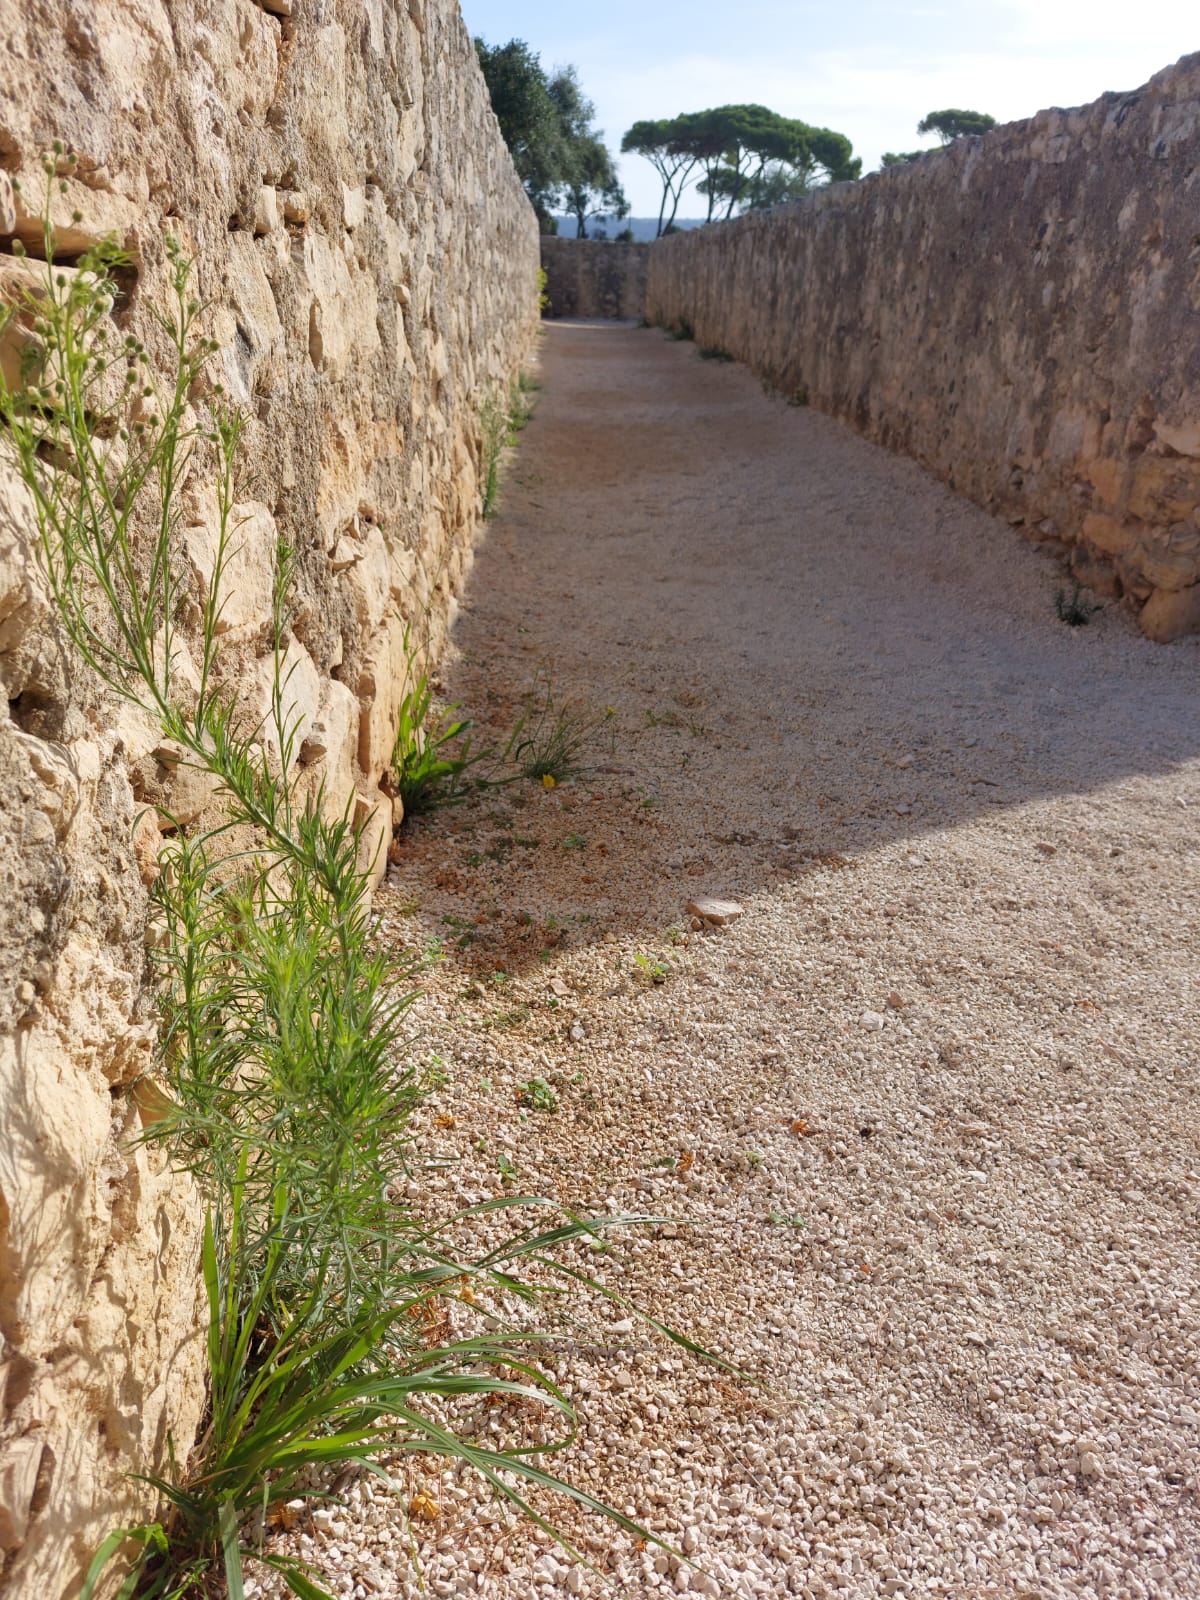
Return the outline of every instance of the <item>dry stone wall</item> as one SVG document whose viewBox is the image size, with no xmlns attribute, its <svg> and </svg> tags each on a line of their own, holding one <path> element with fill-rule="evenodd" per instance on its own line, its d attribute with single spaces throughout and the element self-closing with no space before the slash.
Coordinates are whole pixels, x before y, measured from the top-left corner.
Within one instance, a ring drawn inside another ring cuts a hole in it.
<svg viewBox="0 0 1200 1600">
<path fill-rule="evenodd" d="M 1166 640 L 1200 628 L 1200 55 L 1193 54 L 1133 93 L 1107 96 L 1079 110 L 1051 110 L 854 185 L 840 186 L 801 203 L 663 240 L 651 252 L 647 314 L 655 323 L 689 322 L 700 344 L 724 347 L 788 397 L 813 403 L 918 460 L 963 493 L 1027 532 L 1068 549 L 1079 577 L 1102 594 L 1127 596 L 1148 635 Z"/>
<path fill-rule="evenodd" d="M 247 414 L 240 547 L 224 619 L 227 666 L 248 709 L 267 710 L 270 586 L 280 539 L 298 552 L 297 606 L 285 668 L 302 727 L 304 783 L 326 782 L 331 805 L 355 804 L 370 823 L 372 857 L 391 830 L 392 802 L 381 790 L 401 688 L 406 623 L 437 652 L 468 562 L 480 505 L 480 400 L 507 384 L 531 351 L 537 324 L 538 231 L 499 135 L 456 0 L 69 0 L 0 0 L 0 295 L 21 275 L 11 244 L 41 240 L 39 155 L 58 139 L 78 160 L 52 210 L 58 255 L 68 261 L 94 239 L 114 233 L 136 262 L 118 324 L 159 351 L 153 311 L 167 303 L 166 232 L 175 232 L 194 261 L 222 381 Z M 139 1145 L 136 1081 L 148 1066 L 155 1022 L 145 974 L 144 928 L 162 807 L 186 825 L 213 806 L 211 790 L 172 762 L 152 726 L 104 697 L 64 646 L 33 556 L 33 518 L 0 436 L 0 764 L 0 1584 L 6 1594 L 48 1600 L 77 1593 L 82 1568 L 101 1536 L 146 1500 L 126 1475 L 163 1468 L 169 1440 L 186 1455 L 203 1407 L 197 1197 L 152 1149 Z M 181 553 L 199 576 L 212 569 L 214 495 L 196 480 L 182 505 Z"/>
<path fill-rule="evenodd" d="M 641 320 L 645 314 L 647 277 L 650 246 L 644 243 L 574 239 L 543 236 L 541 244 L 542 264 L 546 272 L 547 315 L 553 317 L 578 317 Z"/>
</svg>

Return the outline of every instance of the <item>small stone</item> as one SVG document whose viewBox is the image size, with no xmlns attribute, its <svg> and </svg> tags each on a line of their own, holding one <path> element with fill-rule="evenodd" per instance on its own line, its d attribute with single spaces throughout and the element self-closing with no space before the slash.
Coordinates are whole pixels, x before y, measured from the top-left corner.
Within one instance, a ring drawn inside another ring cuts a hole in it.
<svg viewBox="0 0 1200 1600">
<path fill-rule="evenodd" d="M 860 1019 L 860 1025 L 866 1032 L 881 1032 L 886 1026 L 886 1019 L 883 1014 L 869 1009 L 863 1013 Z"/>
<path fill-rule="evenodd" d="M 1057 847 L 1051 843 L 1044 841 L 1038 841 L 1036 847 L 1039 852 L 1046 856 L 1054 856 L 1057 852 Z"/>
<path fill-rule="evenodd" d="M 310 765 L 323 758 L 328 752 L 327 725 L 321 721 L 315 721 L 311 725 L 301 745 L 299 758 L 302 765 Z"/>
<path fill-rule="evenodd" d="M 164 741 L 154 748 L 153 755 L 155 760 L 170 771 L 174 771 L 182 761 L 186 760 L 187 753 L 183 746 L 174 741 Z"/>
<path fill-rule="evenodd" d="M 718 926 L 730 925 L 744 914 L 744 909 L 739 903 L 708 897 L 698 897 L 688 902 L 686 909 L 689 915 L 703 923 Z"/>
<path fill-rule="evenodd" d="M 259 190 L 255 205 L 253 230 L 256 237 L 264 237 L 278 230 L 281 222 L 277 192 L 274 187 L 263 185 Z"/>
<path fill-rule="evenodd" d="M 335 547 L 329 557 L 330 567 L 335 573 L 347 570 L 356 564 L 363 557 L 363 550 L 357 543 L 344 536 L 339 538 Z"/>
<path fill-rule="evenodd" d="M 577 1021 L 571 1025 L 569 1032 L 570 1038 L 573 1042 L 580 1043 L 586 1040 L 586 1031 L 582 1024 Z"/>
<path fill-rule="evenodd" d="M 897 815 L 906 816 L 912 814 L 912 809 L 911 805 L 905 804 L 899 804 L 894 808 Z"/>
</svg>

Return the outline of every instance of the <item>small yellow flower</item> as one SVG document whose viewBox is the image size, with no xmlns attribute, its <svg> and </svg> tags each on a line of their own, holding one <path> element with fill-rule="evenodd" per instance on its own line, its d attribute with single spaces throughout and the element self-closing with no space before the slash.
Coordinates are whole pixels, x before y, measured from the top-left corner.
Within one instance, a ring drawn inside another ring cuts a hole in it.
<svg viewBox="0 0 1200 1600">
<path fill-rule="evenodd" d="M 546 790 L 553 790 L 556 786 L 556 779 L 549 773 L 545 773 L 542 778 L 543 785 Z"/>
<path fill-rule="evenodd" d="M 428 1494 L 420 1490 L 411 1498 L 409 1506 L 409 1514 L 415 1520 L 426 1522 L 435 1522 L 441 1514 L 441 1506 Z"/>
</svg>

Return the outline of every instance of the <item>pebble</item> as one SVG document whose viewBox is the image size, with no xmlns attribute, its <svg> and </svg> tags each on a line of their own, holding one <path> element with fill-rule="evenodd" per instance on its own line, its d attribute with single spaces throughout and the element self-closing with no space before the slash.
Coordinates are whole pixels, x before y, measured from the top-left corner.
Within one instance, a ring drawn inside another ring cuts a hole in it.
<svg viewBox="0 0 1200 1600">
<path fill-rule="evenodd" d="M 732 924 L 744 915 L 744 908 L 737 902 L 709 897 L 698 897 L 689 901 L 686 908 L 689 915 L 703 923 L 719 926 Z"/>
</svg>

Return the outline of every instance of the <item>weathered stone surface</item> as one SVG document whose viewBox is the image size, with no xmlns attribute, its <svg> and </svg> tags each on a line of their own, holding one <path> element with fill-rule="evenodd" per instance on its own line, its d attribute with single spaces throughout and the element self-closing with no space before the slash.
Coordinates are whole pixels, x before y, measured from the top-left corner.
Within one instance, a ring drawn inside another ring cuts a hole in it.
<svg viewBox="0 0 1200 1600">
<path fill-rule="evenodd" d="M 664 239 L 651 248 L 647 315 L 658 324 L 688 319 L 700 344 L 722 346 L 788 398 L 807 399 L 891 447 L 911 455 L 962 493 L 1016 526 L 1103 559 L 1156 637 L 1162 616 L 1190 614 L 1188 602 L 1150 599 L 1188 589 L 1200 576 L 1200 547 L 1191 543 L 1200 485 L 1200 276 L 1196 250 L 1195 175 L 1200 157 L 1200 55 L 1191 55 L 1130 94 L 1111 94 L 1080 110 L 1052 110 L 855 184 L 834 187 L 795 205 Z"/>
<path fill-rule="evenodd" d="M 33 0 L 0 0 L 0 239 L 41 240 L 42 154 L 57 138 L 78 157 L 50 211 L 60 254 L 115 232 L 136 262 L 136 289 L 119 325 L 164 354 L 153 312 L 169 304 L 165 233 L 175 231 L 195 261 L 195 287 L 220 348 L 212 373 L 245 412 L 242 504 L 225 591 L 223 670 L 248 719 L 263 717 L 270 673 L 272 578 L 281 544 L 295 553 L 291 629 L 284 641 L 287 696 L 300 721 L 296 782 L 323 789 L 330 814 L 351 807 L 367 825 L 364 859 L 382 870 L 393 800 L 377 786 L 390 749 L 405 621 L 437 651 L 478 523 L 479 404 L 489 388 L 506 388 L 537 333 L 537 229 L 501 139 L 455 2 L 97 0 L 68 6 L 71 26 L 52 26 Z M 153 1011 L 145 981 L 146 886 L 155 878 L 156 805 L 187 826 L 217 803 L 211 786 L 163 748 L 159 731 L 136 710 L 108 701 L 62 640 L 34 557 L 33 511 L 0 440 L 0 758 L 0 1372 L 0 1588 L 22 1600 L 72 1596 L 98 1540 L 153 1500 L 128 1475 L 164 1470 L 168 1437 L 186 1454 L 204 1404 L 196 1193 L 134 1137 L 142 1122 L 132 1085 L 152 1059 Z M 215 498 L 200 478 L 187 485 L 178 553 L 197 586 L 213 568 Z M 195 694 L 197 653 L 185 627 L 173 637 L 178 693 Z M 31 270 L 0 251 L 0 287 Z"/>
<path fill-rule="evenodd" d="M 595 317 L 626 320 L 641 320 L 645 314 L 650 245 L 643 243 L 589 240 L 542 236 L 541 257 L 546 274 L 547 317 Z"/>
</svg>

